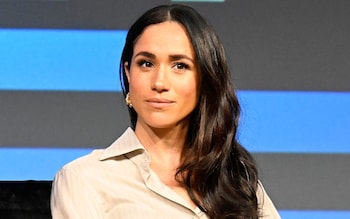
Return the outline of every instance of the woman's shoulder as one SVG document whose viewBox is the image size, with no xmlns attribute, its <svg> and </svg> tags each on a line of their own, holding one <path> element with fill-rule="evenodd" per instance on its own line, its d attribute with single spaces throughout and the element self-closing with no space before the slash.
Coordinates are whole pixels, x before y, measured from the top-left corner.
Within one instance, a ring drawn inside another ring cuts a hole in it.
<svg viewBox="0 0 350 219">
<path fill-rule="evenodd" d="M 88 171 L 96 166 L 98 166 L 100 156 L 102 155 L 105 149 L 95 149 L 90 152 L 90 153 L 77 158 L 69 162 L 62 167 L 59 171 L 60 172 L 66 171 L 71 172 L 80 172 Z"/>
<path fill-rule="evenodd" d="M 91 149 L 90 153 L 83 156 L 77 158 L 71 161 L 63 166 L 60 171 L 78 172 L 80 173 L 88 171 L 90 172 L 96 170 L 101 170 L 100 168 L 107 165 L 108 167 L 108 160 L 113 160 L 118 158 L 116 157 L 123 157 L 123 155 L 130 152 L 134 150 L 140 149 L 141 147 L 137 140 L 133 135 L 133 132 L 129 127 L 124 133 L 111 144 L 107 147 L 102 149 Z"/>
</svg>

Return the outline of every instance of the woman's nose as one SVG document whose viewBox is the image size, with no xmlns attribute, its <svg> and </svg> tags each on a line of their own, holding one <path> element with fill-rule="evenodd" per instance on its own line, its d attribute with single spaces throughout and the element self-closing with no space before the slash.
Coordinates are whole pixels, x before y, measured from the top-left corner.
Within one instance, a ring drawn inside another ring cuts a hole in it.
<svg viewBox="0 0 350 219">
<path fill-rule="evenodd" d="M 151 87 L 153 91 L 154 90 L 158 92 L 161 92 L 169 90 L 170 83 L 169 85 L 168 71 L 165 67 L 161 67 L 155 71 Z"/>
</svg>

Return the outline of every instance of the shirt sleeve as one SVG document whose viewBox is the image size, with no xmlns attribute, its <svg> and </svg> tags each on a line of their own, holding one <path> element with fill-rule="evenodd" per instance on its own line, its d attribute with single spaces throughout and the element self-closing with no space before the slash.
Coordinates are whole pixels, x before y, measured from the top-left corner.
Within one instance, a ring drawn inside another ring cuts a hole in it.
<svg viewBox="0 0 350 219">
<path fill-rule="evenodd" d="M 71 171 L 72 170 L 63 168 L 56 175 L 53 181 L 51 195 L 51 213 L 53 219 L 90 219 L 103 218 L 101 212 L 101 203 L 93 188 L 89 184 L 88 180 L 84 180 L 81 175 Z"/>
<path fill-rule="evenodd" d="M 270 198 L 267 194 L 261 182 L 259 181 L 257 190 L 258 206 L 258 207 L 260 211 L 260 218 L 265 219 L 281 219 L 281 218 L 278 212 Z"/>
</svg>

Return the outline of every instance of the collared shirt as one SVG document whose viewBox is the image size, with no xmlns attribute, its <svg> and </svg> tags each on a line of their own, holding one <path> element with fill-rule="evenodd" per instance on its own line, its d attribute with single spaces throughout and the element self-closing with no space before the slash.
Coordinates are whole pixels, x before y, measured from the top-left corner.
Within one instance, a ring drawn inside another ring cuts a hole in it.
<svg viewBox="0 0 350 219">
<path fill-rule="evenodd" d="M 150 158 L 147 152 L 138 140 L 133 130 L 129 127 L 123 135 L 108 148 L 95 150 L 90 154 L 77 159 L 66 165 L 57 173 L 53 182 L 51 197 L 51 210 L 53 219 L 105 219 L 109 218 L 128 219 L 144 218 L 161 219 L 188 219 L 193 218 L 204 219 L 208 219 L 205 213 L 198 208 L 192 209 L 188 203 L 178 194 L 161 182 L 157 175 L 149 168 Z M 265 192 L 262 186 L 259 187 L 257 194 L 259 201 L 259 206 L 262 210 L 263 218 L 279 218 L 278 214 L 270 199 Z"/>
</svg>

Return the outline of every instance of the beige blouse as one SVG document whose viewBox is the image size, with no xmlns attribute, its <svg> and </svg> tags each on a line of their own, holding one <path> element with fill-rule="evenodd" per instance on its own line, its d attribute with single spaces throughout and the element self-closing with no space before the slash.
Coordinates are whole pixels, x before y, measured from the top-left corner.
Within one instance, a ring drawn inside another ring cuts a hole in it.
<svg viewBox="0 0 350 219">
<path fill-rule="evenodd" d="M 155 173 L 149 167 L 150 160 L 147 152 L 138 140 L 133 130 L 129 127 L 124 134 L 109 147 L 105 149 L 94 150 L 91 154 L 85 156 L 77 159 L 66 165 L 57 173 L 53 182 L 51 197 L 51 210 L 53 219 L 117 219 L 134 219 L 138 218 L 167 219 L 188 219 L 192 218 L 207 219 L 208 217 L 199 208 L 193 209 L 174 191 L 162 183 Z M 257 193 L 260 207 L 265 219 L 276 219 L 280 218 L 273 204 L 261 185 Z"/>
</svg>

